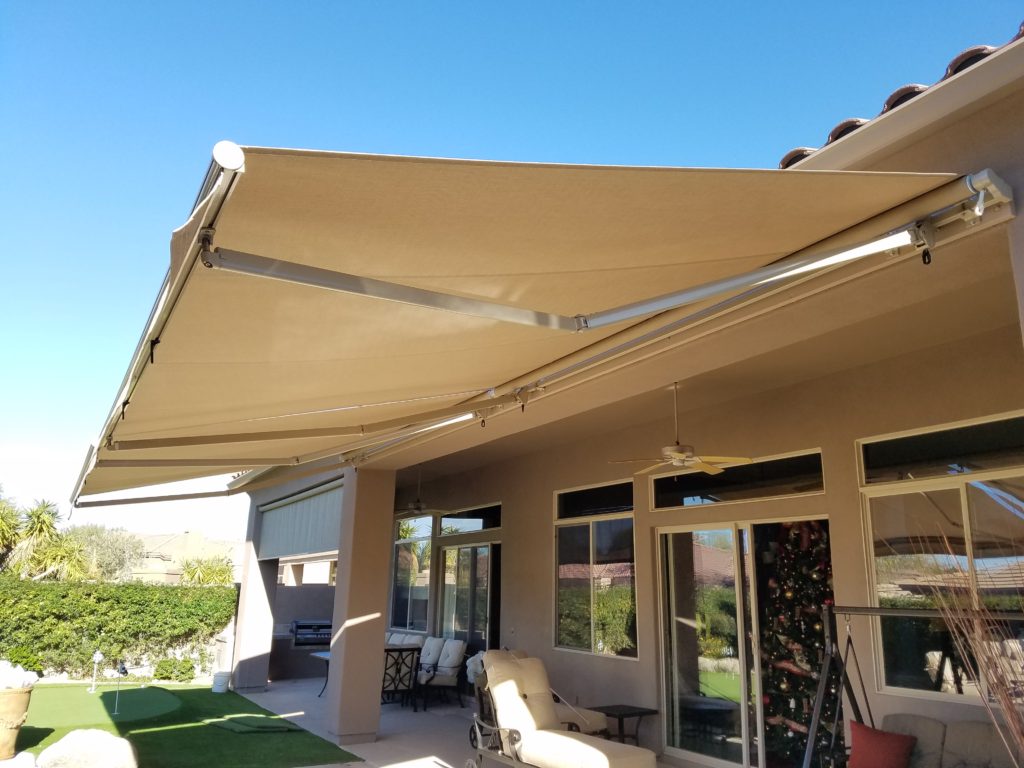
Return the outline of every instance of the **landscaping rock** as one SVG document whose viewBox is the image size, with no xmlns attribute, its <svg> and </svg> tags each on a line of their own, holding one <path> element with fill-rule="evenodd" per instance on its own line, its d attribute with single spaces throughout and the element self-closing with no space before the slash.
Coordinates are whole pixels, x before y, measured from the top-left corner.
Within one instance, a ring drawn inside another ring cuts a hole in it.
<svg viewBox="0 0 1024 768">
<path fill-rule="evenodd" d="M 12 758 L 5 760 L 0 760 L 0 768 L 36 768 L 35 756 L 31 752 L 23 751 Z"/>
<path fill-rule="evenodd" d="M 138 768 L 133 746 L 127 740 L 98 729 L 84 729 L 73 731 L 43 751 L 39 756 L 36 764 L 38 768 Z"/>
</svg>

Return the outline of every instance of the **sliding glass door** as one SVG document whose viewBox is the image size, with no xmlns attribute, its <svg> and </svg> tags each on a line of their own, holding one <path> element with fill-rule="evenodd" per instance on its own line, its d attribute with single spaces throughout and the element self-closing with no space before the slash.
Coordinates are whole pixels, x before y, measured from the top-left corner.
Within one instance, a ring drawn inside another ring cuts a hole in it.
<svg viewBox="0 0 1024 768">
<path fill-rule="evenodd" d="M 666 748 L 683 752 L 687 759 L 710 764 L 728 763 L 769 768 L 794 768 L 800 764 L 806 744 L 823 651 L 822 606 L 833 601 L 828 521 L 803 520 L 662 531 L 659 535 L 662 586 L 666 729 Z M 841 746 L 841 723 L 835 736 Z M 828 733 L 818 735 L 831 742 Z"/>
<path fill-rule="evenodd" d="M 756 662 L 749 639 L 752 635 L 747 557 L 748 532 L 731 527 L 667 533 L 661 535 L 664 600 L 665 661 L 667 702 L 667 746 L 740 765 L 760 766 L 757 735 Z"/>
<path fill-rule="evenodd" d="M 465 640 L 470 653 L 487 649 L 491 575 L 491 544 L 443 548 L 444 570 L 441 605 L 441 630 L 444 637 Z"/>
</svg>

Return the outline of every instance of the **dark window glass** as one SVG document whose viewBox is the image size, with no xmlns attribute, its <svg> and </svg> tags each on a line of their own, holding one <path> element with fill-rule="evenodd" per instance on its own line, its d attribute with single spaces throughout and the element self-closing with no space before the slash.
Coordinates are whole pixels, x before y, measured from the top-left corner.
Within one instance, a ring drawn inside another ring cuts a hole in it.
<svg viewBox="0 0 1024 768">
<path fill-rule="evenodd" d="M 558 495 L 557 514 L 558 519 L 567 519 L 628 511 L 633 510 L 633 483 L 628 482 L 562 493 Z"/>
<path fill-rule="evenodd" d="M 592 568 L 594 653 L 633 657 L 637 656 L 633 525 L 631 517 L 596 521 L 593 524 L 594 548 L 594 564 Z"/>
<path fill-rule="evenodd" d="M 591 605 L 590 586 L 591 578 L 590 545 L 590 525 L 564 525 L 557 529 L 557 615 L 556 642 L 558 646 L 591 651 Z"/>
<path fill-rule="evenodd" d="M 700 472 L 693 472 L 656 479 L 654 483 L 655 507 L 660 508 L 702 505 L 748 499 L 819 492 L 823 490 L 821 454 L 814 453 L 797 456 L 729 467 L 722 474 L 710 475 Z"/>
<path fill-rule="evenodd" d="M 969 473 L 1024 464 L 1024 417 L 869 443 L 863 446 L 863 459 L 866 483 L 874 483 Z"/>
<path fill-rule="evenodd" d="M 492 506 L 452 513 L 447 513 L 442 516 L 441 529 L 441 535 L 446 535 L 471 532 L 501 527 L 501 505 Z"/>
</svg>

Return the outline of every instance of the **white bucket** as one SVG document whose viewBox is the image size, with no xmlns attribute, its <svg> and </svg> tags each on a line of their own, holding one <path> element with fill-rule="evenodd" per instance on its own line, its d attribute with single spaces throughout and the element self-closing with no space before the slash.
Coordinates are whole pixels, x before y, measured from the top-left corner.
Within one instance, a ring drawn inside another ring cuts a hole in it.
<svg viewBox="0 0 1024 768">
<path fill-rule="evenodd" d="M 227 692 L 231 676 L 231 672 L 215 672 L 213 675 L 212 692 L 217 693 L 222 693 Z"/>
</svg>

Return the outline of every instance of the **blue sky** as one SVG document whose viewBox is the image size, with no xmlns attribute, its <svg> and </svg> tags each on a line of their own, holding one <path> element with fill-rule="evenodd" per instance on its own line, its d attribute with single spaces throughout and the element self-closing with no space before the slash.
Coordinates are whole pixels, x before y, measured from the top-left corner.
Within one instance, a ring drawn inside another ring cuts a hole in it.
<svg viewBox="0 0 1024 768">
<path fill-rule="evenodd" d="M 874 117 L 891 91 L 907 82 L 935 83 L 954 54 L 975 43 L 1004 44 L 1024 18 L 1018 2 L 703 3 L 517 2 L 95 2 L 52 0 L 4 0 L 0 5 L 0 179 L 0 345 L 5 370 L 0 378 L 0 486 L 24 504 L 40 496 L 60 502 L 63 510 L 81 459 L 108 411 L 166 269 L 169 233 L 186 219 L 216 141 L 365 152 L 561 162 L 774 168 L 783 153 L 798 145 L 820 146 L 835 123 L 850 116 Z"/>
</svg>

